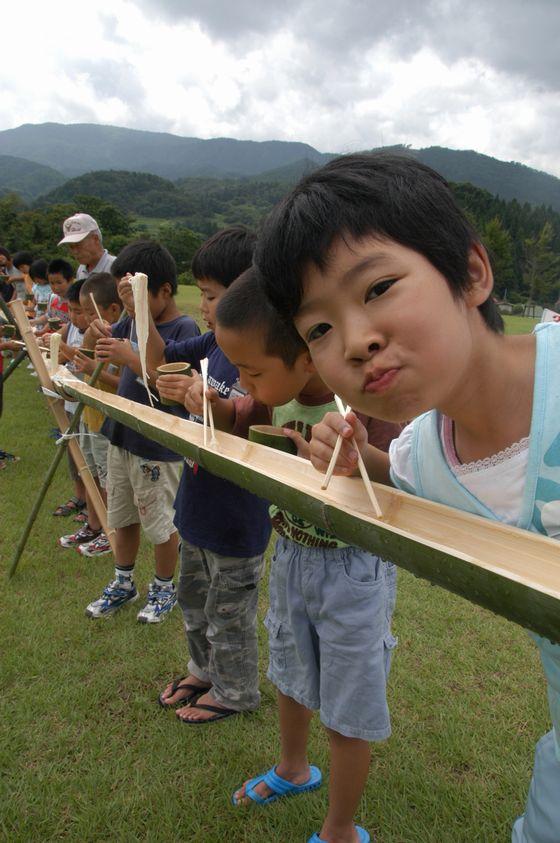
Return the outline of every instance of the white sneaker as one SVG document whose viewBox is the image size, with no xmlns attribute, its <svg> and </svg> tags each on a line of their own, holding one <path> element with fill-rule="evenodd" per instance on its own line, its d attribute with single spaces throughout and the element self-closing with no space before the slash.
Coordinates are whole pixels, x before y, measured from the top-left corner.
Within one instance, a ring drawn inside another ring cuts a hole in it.
<svg viewBox="0 0 560 843">
<path fill-rule="evenodd" d="M 154 583 L 150 583 L 148 594 L 148 601 L 142 610 L 137 614 L 137 621 L 145 623 L 158 623 L 163 622 L 173 609 L 177 601 L 176 587 L 172 582 L 170 586 L 161 587 Z"/>
</svg>

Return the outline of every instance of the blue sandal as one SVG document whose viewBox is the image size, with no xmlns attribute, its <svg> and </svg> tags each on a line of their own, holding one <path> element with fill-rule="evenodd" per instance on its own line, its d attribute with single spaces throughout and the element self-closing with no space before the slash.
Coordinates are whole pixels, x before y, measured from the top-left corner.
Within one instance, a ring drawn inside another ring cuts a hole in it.
<svg viewBox="0 0 560 843">
<path fill-rule="evenodd" d="M 359 843 L 370 843 L 370 836 L 366 830 L 359 826 L 355 826 L 357 832 L 359 837 Z M 325 843 L 316 832 L 310 839 L 309 837 L 308 843 Z"/>
<path fill-rule="evenodd" d="M 246 786 L 246 796 L 259 805 L 264 806 L 268 805 L 285 796 L 290 796 L 312 791 L 320 787 L 322 780 L 322 775 L 320 770 L 314 766 L 310 766 L 310 775 L 308 780 L 304 783 L 300 785 L 295 784 L 279 776 L 276 772 L 276 767 L 272 767 L 269 771 L 249 781 Z M 265 798 L 260 796 L 254 789 L 260 782 L 264 782 L 273 793 L 269 796 Z M 239 806 L 240 802 L 236 800 L 235 792 L 232 797 L 232 802 L 235 806 Z"/>
</svg>

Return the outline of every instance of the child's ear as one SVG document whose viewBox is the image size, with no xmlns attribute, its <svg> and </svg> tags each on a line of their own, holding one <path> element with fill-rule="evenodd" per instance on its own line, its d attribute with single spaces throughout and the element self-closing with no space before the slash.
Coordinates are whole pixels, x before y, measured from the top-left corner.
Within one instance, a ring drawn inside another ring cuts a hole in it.
<svg viewBox="0 0 560 843">
<path fill-rule="evenodd" d="M 492 293 L 494 283 L 493 274 L 488 254 L 482 244 L 478 243 L 473 243 L 469 251 L 468 262 L 468 273 L 470 281 L 469 289 L 465 293 L 465 300 L 468 306 L 473 308 L 478 307 L 486 301 Z"/>
<path fill-rule="evenodd" d="M 301 354 L 304 365 L 304 370 L 309 373 L 316 373 L 316 368 L 313 362 L 310 354 L 308 350 L 307 350 Z"/>
</svg>

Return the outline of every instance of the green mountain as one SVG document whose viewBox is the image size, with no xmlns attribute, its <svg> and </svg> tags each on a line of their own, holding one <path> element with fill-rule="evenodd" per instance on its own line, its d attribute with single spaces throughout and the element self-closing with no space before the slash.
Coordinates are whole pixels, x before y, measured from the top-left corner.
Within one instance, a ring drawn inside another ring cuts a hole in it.
<svg viewBox="0 0 560 843">
<path fill-rule="evenodd" d="M 41 194 L 51 190 L 66 181 L 64 175 L 51 167 L 28 160 L 24 158 L 0 154 L 0 194 L 4 194 L 14 192 L 19 194 L 26 201 L 32 200 Z"/>
<path fill-rule="evenodd" d="M 321 161 L 323 156 L 308 144 L 279 141 L 243 141 L 224 138 L 205 140 L 96 124 L 69 124 L 46 123 L 37 125 L 29 124 L 0 132 L 0 154 L 16 154 L 58 169 L 69 177 L 91 171 L 113 169 L 152 173 L 167 178 L 176 179 L 186 176 L 238 176 L 251 175 L 286 164 L 305 157 Z"/>
<path fill-rule="evenodd" d="M 180 217 L 192 212 L 193 206 L 182 191 L 172 182 L 156 175 L 118 170 L 106 170 L 90 172 L 65 181 L 62 185 L 42 196 L 35 202 L 38 207 L 60 203 L 80 201 L 80 197 L 96 197 L 112 204 L 122 210 L 143 216 L 160 217 Z"/>
<path fill-rule="evenodd" d="M 536 170 L 516 162 L 506 162 L 469 150 L 458 151 L 440 147 L 431 147 L 423 149 L 411 151 L 419 160 L 441 173 L 447 179 L 454 182 L 469 182 L 505 199 L 515 199 L 535 205 L 546 205 L 560 212 L 560 179 L 541 171 Z"/>
</svg>

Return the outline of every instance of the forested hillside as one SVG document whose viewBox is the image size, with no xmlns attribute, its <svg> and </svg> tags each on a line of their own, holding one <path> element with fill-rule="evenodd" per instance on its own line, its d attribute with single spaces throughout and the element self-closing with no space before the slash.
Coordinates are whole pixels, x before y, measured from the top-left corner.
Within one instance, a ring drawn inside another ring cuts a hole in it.
<svg viewBox="0 0 560 843">
<path fill-rule="evenodd" d="M 13 192 L 18 193 L 25 201 L 31 201 L 42 194 L 50 191 L 65 182 L 65 176 L 51 167 L 36 163 L 19 157 L 7 155 L 0 155 L 0 195 Z"/>
</svg>

